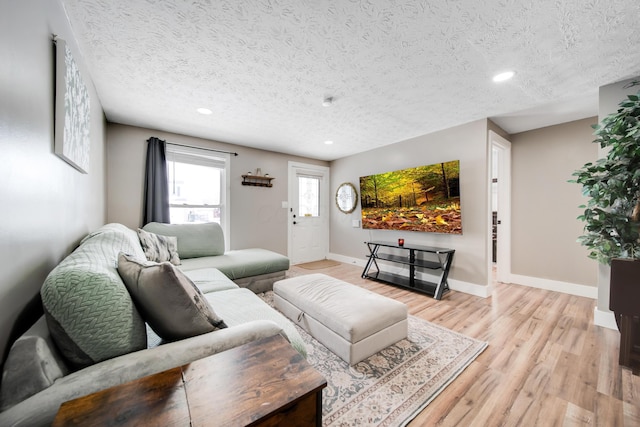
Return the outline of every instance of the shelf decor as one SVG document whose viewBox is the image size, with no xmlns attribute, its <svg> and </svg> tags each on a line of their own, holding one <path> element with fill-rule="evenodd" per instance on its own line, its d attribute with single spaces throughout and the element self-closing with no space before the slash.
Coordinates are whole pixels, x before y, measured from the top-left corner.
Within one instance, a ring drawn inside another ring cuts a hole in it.
<svg viewBox="0 0 640 427">
<path fill-rule="evenodd" d="M 242 185 L 249 186 L 267 187 L 271 187 L 274 185 L 270 182 L 274 179 L 273 177 L 248 174 L 244 174 L 246 175 L 241 175 L 243 179 Z"/>
</svg>

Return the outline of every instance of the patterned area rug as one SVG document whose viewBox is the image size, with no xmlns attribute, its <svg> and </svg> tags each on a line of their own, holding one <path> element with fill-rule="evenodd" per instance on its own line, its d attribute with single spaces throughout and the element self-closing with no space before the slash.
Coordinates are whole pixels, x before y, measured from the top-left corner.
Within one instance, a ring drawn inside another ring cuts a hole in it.
<svg viewBox="0 0 640 427">
<path fill-rule="evenodd" d="M 307 360 L 327 379 L 328 386 L 323 391 L 323 426 L 405 426 L 448 385 L 487 347 L 487 343 L 476 340 L 409 315 L 409 337 L 351 367 L 304 331 L 297 327 L 307 346 L 308 354 Z M 259 294 L 269 305 L 273 306 L 273 292 Z"/>
</svg>

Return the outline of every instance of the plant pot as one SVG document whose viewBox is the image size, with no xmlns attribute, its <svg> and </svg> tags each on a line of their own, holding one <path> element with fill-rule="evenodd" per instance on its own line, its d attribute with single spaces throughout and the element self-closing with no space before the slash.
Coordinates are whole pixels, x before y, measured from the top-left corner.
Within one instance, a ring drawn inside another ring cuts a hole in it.
<svg viewBox="0 0 640 427">
<path fill-rule="evenodd" d="M 634 316 L 640 316 L 640 260 L 636 259 L 612 259 L 611 264 L 610 287 L 610 296 L 609 309 L 615 313 Z"/>
<path fill-rule="evenodd" d="M 622 259 L 613 259 L 611 263 L 610 288 L 610 300 L 609 307 L 614 313 L 619 330 L 621 334 L 619 364 L 632 369 L 636 376 L 640 371 L 640 260 Z"/>
</svg>

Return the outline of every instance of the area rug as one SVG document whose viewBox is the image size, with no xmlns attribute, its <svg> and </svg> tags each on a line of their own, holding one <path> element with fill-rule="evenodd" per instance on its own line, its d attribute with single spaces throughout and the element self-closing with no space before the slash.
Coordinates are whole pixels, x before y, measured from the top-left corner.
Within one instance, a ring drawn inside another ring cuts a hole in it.
<svg viewBox="0 0 640 427">
<path fill-rule="evenodd" d="M 304 331 L 296 326 L 307 346 L 308 356 L 306 360 L 325 377 L 328 385 L 323 391 L 323 426 L 405 426 L 443 390 L 487 347 L 487 343 L 473 339 L 409 315 L 409 337 L 351 367 Z M 273 308 L 273 292 L 259 294 Z"/>
<path fill-rule="evenodd" d="M 298 264 L 295 266 L 310 270 L 313 270 L 325 268 L 336 266 L 340 264 L 339 262 L 334 260 L 324 259 L 325 260 L 321 260 L 300 264 Z"/>
</svg>

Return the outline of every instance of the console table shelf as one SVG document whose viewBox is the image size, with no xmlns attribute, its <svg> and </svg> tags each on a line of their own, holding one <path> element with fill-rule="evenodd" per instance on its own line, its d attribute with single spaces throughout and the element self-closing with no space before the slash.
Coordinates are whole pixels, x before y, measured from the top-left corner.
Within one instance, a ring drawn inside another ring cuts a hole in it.
<svg viewBox="0 0 640 427">
<path fill-rule="evenodd" d="M 368 261 L 363 272 L 362 277 L 387 283 L 430 295 L 439 301 L 449 289 L 447 278 L 455 250 L 451 249 L 416 245 L 399 245 L 391 242 L 377 241 L 365 242 L 369 250 Z M 405 265 L 409 265 L 409 275 L 407 276 L 381 271 L 378 265 L 379 260 Z M 416 279 L 416 269 L 439 270 L 439 277 L 435 282 Z M 390 248 L 403 251 L 407 255 L 402 255 L 387 253 L 379 253 L 379 248 Z M 420 256 L 431 256 L 433 259 L 420 258 Z M 369 271 L 375 265 L 375 271 Z"/>
<path fill-rule="evenodd" d="M 439 269 L 443 266 L 438 262 L 425 260 L 415 259 L 412 263 L 409 258 L 410 257 L 405 256 L 388 254 L 377 254 L 376 259 L 409 265 L 413 265 L 417 267 L 432 269 Z"/>
</svg>

